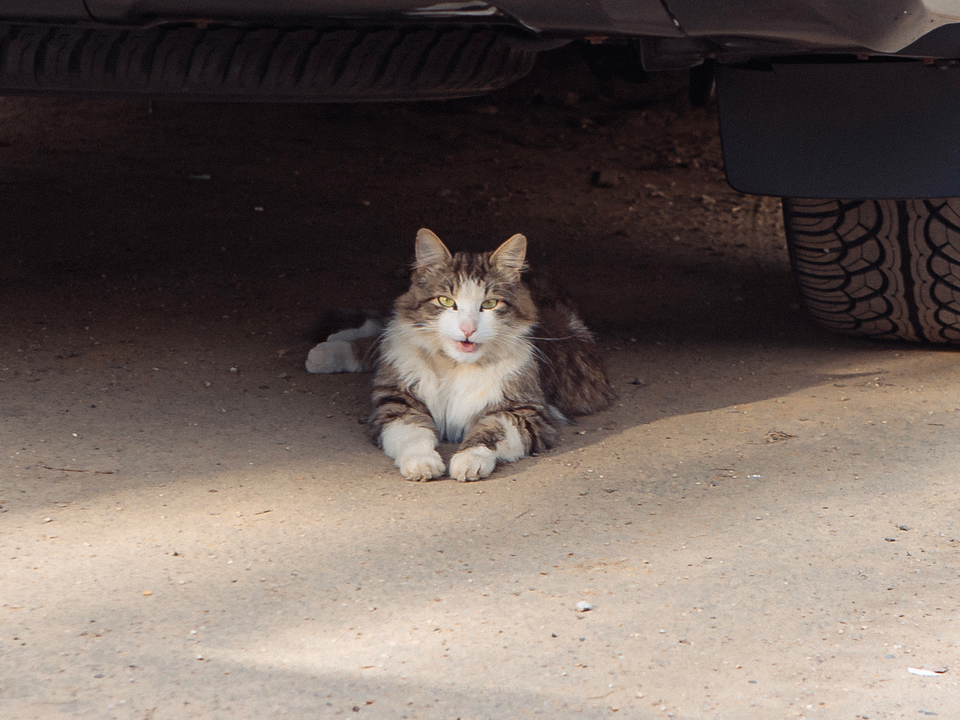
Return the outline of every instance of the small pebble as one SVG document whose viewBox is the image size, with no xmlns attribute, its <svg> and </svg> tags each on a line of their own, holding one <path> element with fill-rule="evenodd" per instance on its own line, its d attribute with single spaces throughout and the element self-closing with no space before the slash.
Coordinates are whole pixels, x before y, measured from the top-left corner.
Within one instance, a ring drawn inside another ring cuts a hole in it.
<svg viewBox="0 0 960 720">
<path fill-rule="evenodd" d="M 576 608 L 578 611 L 585 612 L 592 610 L 595 607 L 587 601 L 581 601 L 577 603 Z"/>
</svg>

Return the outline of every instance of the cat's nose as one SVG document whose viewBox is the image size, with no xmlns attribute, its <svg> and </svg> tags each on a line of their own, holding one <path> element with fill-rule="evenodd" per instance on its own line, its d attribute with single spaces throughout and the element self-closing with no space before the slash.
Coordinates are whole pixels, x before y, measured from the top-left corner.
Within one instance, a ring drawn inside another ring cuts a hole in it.
<svg viewBox="0 0 960 720">
<path fill-rule="evenodd" d="M 467 340 L 476 332 L 477 328 L 475 324 L 469 323 L 464 322 L 459 325 L 459 328 L 464 335 Z"/>
</svg>

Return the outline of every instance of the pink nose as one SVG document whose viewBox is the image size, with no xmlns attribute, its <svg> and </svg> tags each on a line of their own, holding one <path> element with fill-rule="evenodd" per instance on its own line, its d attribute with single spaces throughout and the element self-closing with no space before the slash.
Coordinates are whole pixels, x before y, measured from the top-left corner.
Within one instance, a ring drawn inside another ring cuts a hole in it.
<svg viewBox="0 0 960 720">
<path fill-rule="evenodd" d="M 461 323 L 459 328 L 464 335 L 467 340 L 475 333 L 477 329 L 476 325 L 469 323 Z"/>
</svg>

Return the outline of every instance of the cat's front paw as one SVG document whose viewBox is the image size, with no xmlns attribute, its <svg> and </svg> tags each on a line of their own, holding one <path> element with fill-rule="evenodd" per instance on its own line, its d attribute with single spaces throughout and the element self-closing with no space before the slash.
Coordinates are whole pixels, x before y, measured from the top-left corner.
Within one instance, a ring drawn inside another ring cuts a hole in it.
<svg viewBox="0 0 960 720">
<path fill-rule="evenodd" d="M 341 340 L 322 342 L 309 351 L 305 366 L 308 372 L 317 374 L 324 373 L 356 372 L 360 370 L 360 364 L 354 356 L 349 342 Z"/>
<path fill-rule="evenodd" d="M 405 479 L 417 482 L 426 481 L 443 475 L 445 466 L 441 457 L 436 451 L 432 450 L 428 453 L 420 453 L 403 455 L 395 461 Z"/>
<path fill-rule="evenodd" d="M 487 477 L 492 473 L 496 465 L 496 453 L 488 448 L 481 446 L 476 446 L 459 451 L 451 458 L 450 467 L 450 476 L 461 482 L 473 481 Z"/>
</svg>

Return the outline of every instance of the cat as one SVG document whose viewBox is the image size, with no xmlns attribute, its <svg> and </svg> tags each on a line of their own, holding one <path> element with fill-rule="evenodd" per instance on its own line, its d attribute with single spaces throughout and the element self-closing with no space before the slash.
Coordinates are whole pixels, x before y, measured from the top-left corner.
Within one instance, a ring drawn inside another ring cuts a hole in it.
<svg viewBox="0 0 960 720">
<path fill-rule="evenodd" d="M 391 318 L 384 329 L 373 314 L 359 327 L 332 334 L 308 354 L 307 369 L 312 372 L 375 371 L 372 412 L 368 424 L 373 439 L 395 463 L 403 477 L 414 482 L 439 478 L 448 470 L 436 447 L 441 441 L 460 443 L 449 464 L 449 475 L 459 481 L 473 481 L 489 476 L 499 462 L 510 462 L 554 446 L 567 416 L 589 414 L 610 405 L 614 397 L 593 338 L 566 296 L 540 279 L 524 280 L 527 240 L 517 233 L 491 253 L 451 253 L 433 231 L 418 231 L 410 289 L 396 300 Z"/>
</svg>

